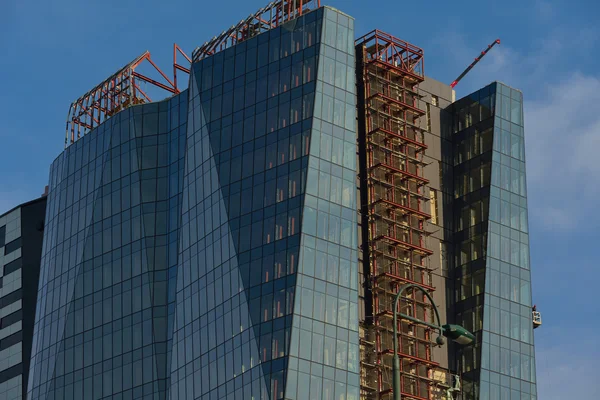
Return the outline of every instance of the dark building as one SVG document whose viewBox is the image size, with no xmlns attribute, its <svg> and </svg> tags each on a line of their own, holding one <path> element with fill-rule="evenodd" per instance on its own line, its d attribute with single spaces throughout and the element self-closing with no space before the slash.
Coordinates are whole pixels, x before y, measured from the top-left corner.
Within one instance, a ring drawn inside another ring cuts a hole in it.
<svg viewBox="0 0 600 400">
<path fill-rule="evenodd" d="M 276 1 L 196 49 L 189 69 L 176 64 L 176 69 L 190 73 L 189 89 L 180 92 L 175 79 L 165 86 L 174 96 L 151 103 L 135 83 L 144 79 L 132 70 L 150 54 L 142 55 L 72 104 L 65 151 L 52 163 L 28 391 L 29 399 L 302 399 L 335 400 L 392 399 L 393 298 L 404 284 L 419 284 L 436 301 L 436 307 L 419 291 L 406 291 L 398 310 L 414 318 L 399 318 L 398 338 L 403 399 L 536 399 L 527 226 L 521 92 L 495 83 L 455 103 L 453 88 L 425 76 L 422 49 L 376 30 L 355 41 L 354 19 L 315 0 Z M 459 324 L 475 334 L 474 344 L 435 346 L 435 329 L 413 319 L 431 322 L 437 307 L 442 321 Z"/>
<path fill-rule="evenodd" d="M 43 197 L 20 205 L 0 216 L 0 400 L 25 399 L 28 380 L 37 292 L 43 236 L 46 198 Z"/>
<path fill-rule="evenodd" d="M 453 209 L 455 221 L 454 231 L 455 265 L 453 277 L 455 284 L 454 319 L 477 333 L 477 344 L 459 349 L 456 355 L 459 370 L 465 382 L 464 390 L 475 398 L 478 392 L 480 399 L 535 398 L 536 388 L 529 247 L 523 118 L 522 93 L 503 84 L 496 82 L 456 102 L 449 107 L 453 115 L 454 195 Z"/>
</svg>

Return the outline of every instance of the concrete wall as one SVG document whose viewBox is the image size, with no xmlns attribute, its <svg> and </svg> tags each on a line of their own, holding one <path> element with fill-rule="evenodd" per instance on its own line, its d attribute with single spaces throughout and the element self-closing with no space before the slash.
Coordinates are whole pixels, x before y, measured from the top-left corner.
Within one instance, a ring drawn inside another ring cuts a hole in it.
<svg viewBox="0 0 600 400">
<path fill-rule="evenodd" d="M 431 235 L 427 240 L 427 247 L 434 252 L 429 261 L 432 272 L 432 283 L 436 289 L 433 296 L 438 308 L 442 323 L 446 323 L 448 319 L 447 311 L 451 298 L 452 286 L 448 278 L 447 266 L 450 262 L 451 250 L 450 242 L 452 237 L 452 208 L 450 203 L 452 194 L 452 148 L 450 138 L 450 125 L 451 117 L 444 109 L 451 104 L 454 95 L 451 86 L 427 77 L 425 81 L 419 85 L 419 91 L 422 97 L 419 103 L 419 108 L 426 111 L 426 115 L 421 118 L 421 127 L 427 130 L 425 137 L 425 142 L 428 147 L 425 153 L 424 160 L 427 164 L 424 171 L 424 177 L 430 181 L 428 189 L 435 190 L 437 199 L 437 208 L 433 200 L 429 202 L 430 209 L 436 207 L 437 221 L 428 221 L 425 228 Z M 448 346 L 434 348 L 433 359 L 443 367 L 448 369 Z M 441 250 L 445 243 L 448 243 L 446 252 Z"/>
</svg>

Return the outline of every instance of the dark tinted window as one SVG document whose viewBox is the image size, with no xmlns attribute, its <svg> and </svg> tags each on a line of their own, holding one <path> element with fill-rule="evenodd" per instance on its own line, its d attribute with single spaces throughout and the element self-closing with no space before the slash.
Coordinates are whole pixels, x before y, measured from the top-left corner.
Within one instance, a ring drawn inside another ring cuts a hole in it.
<svg viewBox="0 0 600 400">
<path fill-rule="evenodd" d="M 3 317 L 0 321 L 0 329 L 2 329 L 15 323 L 22 320 L 22 309 Z"/>
<path fill-rule="evenodd" d="M 21 299 L 22 297 L 21 289 L 19 289 L 6 295 L 0 298 L 0 308 L 2 308 L 7 306 Z"/>
<path fill-rule="evenodd" d="M 0 351 L 4 350 L 22 341 L 22 331 L 19 331 L 5 338 L 0 340 Z"/>
<path fill-rule="evenodd" d="M 21 238 L 18 238 L 13 241 L 9 243 L 6 244 L 5 249 L 5 255 L 7 255 L 11 253 L 21 247 Z"/>
<path fill-rule="evenodd" d="M 4 266 L 4 273 L 3 275 L 5 276 L 13 272 L 22 267 L 22 258 L 19 258 L 9 263 Z"/>
<path fill-rule="evenodd" d="M 1 372 L 0 373 L 0 383 L 2 383 L 13 378 L 22 373 L 22 364 L 20 363 L 16 365 L 5 370 Z"/>
</svg>

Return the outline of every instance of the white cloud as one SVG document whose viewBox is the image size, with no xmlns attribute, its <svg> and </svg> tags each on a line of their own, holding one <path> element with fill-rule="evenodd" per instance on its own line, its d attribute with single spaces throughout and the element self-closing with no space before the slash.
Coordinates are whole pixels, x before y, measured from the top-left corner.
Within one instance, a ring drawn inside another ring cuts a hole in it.
<svg viewBox="0 0 600 400">
<path fill-rule="evenodd" d="M 556 14 L 556 10 L 549 1 L 543 0 L 534 0 L 534 9 L 535 13 L 534 14 L 538 19 L 543 20 L 548 20 L 553 18 Z"/>
<path fill-rule="evenodd" d="M 556 54 L 561 54 L 564 45 L 561 39 L 552 37 L 547 37 L 533 42 L 531 51 L 526 53 L 517 51 L 510 43 L 504 41 L 499 45 L 495 46 L 469 74 L 460 90 L 466 94 L 486 85 L 492 80 L 498 80 L 510 86 L 524 90 L 526 99 L 529 94 L 526 90 L 545 85 L 551 75 L 550 72 L 556 64 Z M 469 49 L 470 55 L 477 54 L 474 49 Z"/>
<path fill-rule="evenodd" d="M 581 225 L 581 221 L 596 217 L 593 210 L 600 195 L 600 162 L 597 155 L 600 148 L 600 114 L 597 110 L 600 103 L 600 77 L 586 74 L 565 66 L 557 57 L 569 48 L 568 37 L 559 35 L 557 30 L 537 39 L 532 39 L 532 51 L 527 53 L 518 51 L 506 43 L 496 46 L 458 86 L 458 98 L 486 85 L 493 79 L 523 90 L 525 102 L 525 130 L 528 190 L 530 206 L 530 220 L 550 230 L 568 232 Z M 450 35 L 455 46 L 450 50 L 453 57 L 460 58 L 476 52 L 474 48 L 467 45 L 463 35 L 455 32 Z M 600 30 L 585 29 L 585 47 L 589 48 L 596 39 Z M 571 48 L 570 53 L 576 58 L 575 50 Z"/>
<path fill-rule="evenodd" d="M 568 231 L 576 227 L 576 223 L 573 219 L 570 211 L 562 208 L 557 208 L 550 205 L 541 205 L 537 206 L 535 202 L 529 202 L 534 204 L 530 209 L 530 215 L 531 219 L 534 219 L 546 228 L 554 232 L 561 232 Z"/>
<path fill-rule="evenodd" d="M 600 194 L 600 75 L 596 70 L 588 69 L 580 60 L 596 54 L 600 32 L 598 28 L 562 26 L 552 5 L 545 1 L 538 1 L 534 4 L 540 9 L 539 20 L 546 20 L 545 28 L 538 30 L 534 37 L 527 37 L 527 49 L 517 50 L 507 40 L 495 47 L 477 67 L 457 86 L 459 98 L 488 84 L 492 80 L 498 80 L 523 91 L 525 100 L 525 130 L 530 221 L 534 239 L 544 238 L 536 247 L 534 283 L 536 302 L 546 309 L 549 317 L 536 335 L 536 352 L 538 399 L 547 400 L 597 398 L 600 391 L 596 362 L 599 356 L 596 331 L 577 325 L 558 310 L 564 310 L 571 315 L 594 315 L 590 300 L 594 278 L 597 274 L 596 262 L 584 263 L 584 259 L 596 259 L 587 249 L 552 248 L 552 244 L 577 240 L 578 229 L 594 229 L 600 222 L 596 207 Z M 454 45 L 443 55 L 451 65 L 458 65 L 479 52 L 479 44 L 468 43 L 463 34 L 453 33 L 448 41 Z M 575 284 L 581 287 L 573 296 L 557 297 L 555 292 L 557 287 L 569 289 Z M 569 268 L 577 267 L 578 274 L 565 276 L 565 259 Z M 581 282 L 582 275 L 592 279 Z"/>
<path fill-rule="evenodd" d="M 526 149 L 530 202 L 536 207 L 530 207 L 531 215 L 548 227 L 568 229 L 574 228 L 585 219 L 594 218 L 594 210 L 600 190 L 597 184 L 600 180 L 600 165 L 597 154 L 600 147 L 600 115 L 597 111 L 597 106 L 600 102 L 600 79 L 593 77 L 575 73 L 568 78 L 559 83 L 548 83 L 544 88 L 544 94 L 538 100 L 527 103 L 525 114 Z"/>
<path fill-rule="evenodd" d="M 577 338 L 569 342 L 556 342 L 546 345 L 536 344 L 536 366 L 538 399 L 547 400 L 578 399 L 587 399 L 596 398 L 600 392 L 600 382 L 597 378 L 597 361 L 598 355 L 596 336 L 593 331 L 577 332 Z M 564 329 L 553 329 L 553 332 L 544 332 L 545 337 L 555 336 L 560 337 L 565 335 Z M 590 338 L 585 341 L 585 337 Z"/>
<path fill-rule="evenodd" d="M 538 381 L 538 398 L 545 400 L 561 400 L 569 398 L 576 399 L 589 399 L 593 398 L 600 393 L 600 387 L 597 377 L 597 365 L 596 361 L 587 357 L 583 354 L 579 357 L 575 356 L 571 353 L 567 353 L 561 350 L 554 352 L 549 352 L 548 356 L 543 365 L 538 361 L 538 367 L 537 371 Z"/>
</svg>

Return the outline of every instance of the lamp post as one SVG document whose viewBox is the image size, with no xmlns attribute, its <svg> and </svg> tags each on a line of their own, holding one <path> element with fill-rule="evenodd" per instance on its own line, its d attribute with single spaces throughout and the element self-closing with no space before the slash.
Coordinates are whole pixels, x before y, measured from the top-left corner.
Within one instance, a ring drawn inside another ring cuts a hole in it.
<svg viewBox="0 0 600 400">
<path fill-rule="evenodd" d="M 394 400 L 401 400 L 400 359 L 398 355 L 398 347 L 397 316 L 398 314 L 403 318 L 413 322 L 428 326 L 439 332 L 435 342 L 440 346 L 445 343 L 442 335 L 446 336 L 458 343 L 464 345 L 470 344 L 475 340 L 475 336 L 463 327 L 458 325 L 447 324 L 442 326 L 440 320 L 439 313 L 436 305 L 433 299 L 426 289 L 419 285 L 415 284 L 406 284 L 401 287 L 395 297 L 393 312 L 393 348 L 394 352 L 393 359 L 393 394 Z M 422 291 L 432 304 L 437 321 L 437 325 L 397 312 L 398 301 L 406 289 L 413 288 Z"/>
</svg>

